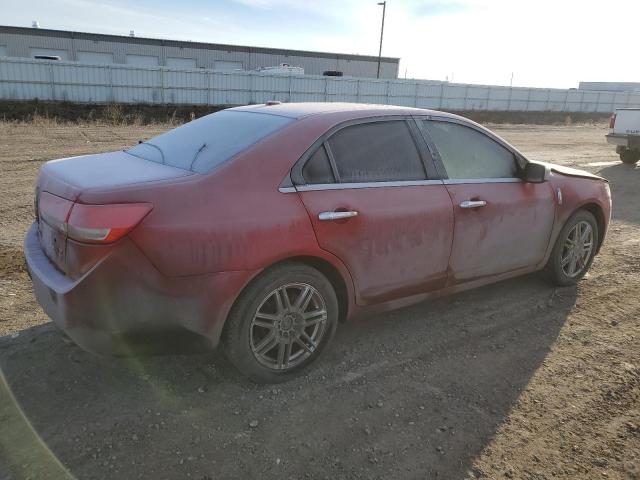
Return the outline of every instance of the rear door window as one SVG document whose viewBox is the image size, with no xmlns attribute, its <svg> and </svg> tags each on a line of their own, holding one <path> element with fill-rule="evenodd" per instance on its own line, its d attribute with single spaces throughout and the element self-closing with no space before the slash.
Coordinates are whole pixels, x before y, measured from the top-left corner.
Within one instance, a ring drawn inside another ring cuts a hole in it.
<svg viewBox="0 0 640 480">
<path fill-rule="evenodd" d="M 335 179 L 325 147 L 321 145 L 305 164 L 302 170 L 302 175 L 306 184 L 321 184 L 334 183 Z"/>
<path fill-rule="evenodd" d="M 385 121 L 361 124 L 345 127 L 337 132 L 329 138 L 328 143 L 334 158 L 340 182 L 344 183 L 357 182 L 373 182 L 422 180 L 426 179 L 426 174 L 419 152 L 406 122 L 402 120 L 396 121 Z"/>
<path fill-rule="evenodd" d="M 132 155 L 151 161 L 199 173 L 206 173 L 242 151 L 290 123 L 292 118 L 275 115 L 250 112 L 222 111 L 198 119 L 139 144 L 126 151 Z"/>
<path fill-rule="evenodd" d="M 513 178 L 517 177 L 518 173 L 514 154 L 486 135 L 469 127 L 450 122 L 432 121 L 422 121 L 438 151 L 447 174 L 450 179 L 474 179 Z"/>
</svg>

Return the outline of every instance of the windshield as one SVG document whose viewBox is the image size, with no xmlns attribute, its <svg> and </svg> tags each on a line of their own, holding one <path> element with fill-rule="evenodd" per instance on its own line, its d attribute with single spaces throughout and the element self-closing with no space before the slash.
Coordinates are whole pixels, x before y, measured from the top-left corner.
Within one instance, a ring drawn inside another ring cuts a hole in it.
<svg viewBox="0 0 640 480">
<path fill-rule="evenodd" d="M 207 173 L 235 155 L 291 122 L 291 118 L 267 114 L 231 111 L 218 112 L 198 119 L 125 150 L 130 154 L 151 161 L 199 173 Z"/>
</svg>

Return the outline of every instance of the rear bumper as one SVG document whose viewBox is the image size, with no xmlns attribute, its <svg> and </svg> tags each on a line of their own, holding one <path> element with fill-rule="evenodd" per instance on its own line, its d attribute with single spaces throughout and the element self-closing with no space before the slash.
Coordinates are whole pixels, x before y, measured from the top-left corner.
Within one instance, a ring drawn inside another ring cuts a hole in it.
<svg viewBox="0 0 640 480">
<path fill-rule="evenodd" d="M 636 149 L 640 150 L 640 135 L 631 135 L 611 134 L 607 134 L 606 139 L 609 144 L 615 145 L 619 147 L 623 147 L 627 149 Z"/>
<path fill-rule="evenodd" d="M 125 238 L 116 244 L 112 251 L 78 279 L 73 279 L 60 272 L 47 258 L 39 243 L 37 225 L 33 223 L 26 235 L 24 249 L 27 266 L 32 279 L 36 299 L 55 324 L 84 349 L 94 353 L 119 355 L 142 351 L 151 353 L 212 348 L 217 345 L 224 322 L 234 300 L 255 272 L 228 272 L 177 278 L 163 276 L 148 260 L 131 240 Z"/>
</svg>

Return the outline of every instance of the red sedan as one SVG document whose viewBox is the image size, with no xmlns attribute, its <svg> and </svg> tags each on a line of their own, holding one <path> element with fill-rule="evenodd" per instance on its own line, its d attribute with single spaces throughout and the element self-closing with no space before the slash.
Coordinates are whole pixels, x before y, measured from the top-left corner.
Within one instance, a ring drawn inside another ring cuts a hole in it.
<svg viewBox="0 0 640 480">
<path fill-rule="evenodd" d="M 51 161 L 42 166 L 36 189 L 36 220 L 26 235 L 25 253 L 37 300 L 54 322 L 82 347 L 92 352 L 121 354 L 140 349 L 214 347 L 220 343 L 237 368 L 256 381 L 275 382 L 290 378 L 316 359 L 333 336 L 338 321 L 407 305 L 438 295 L 455 292 L 542 269 L 555 284 L 573 284 L 585 275 L 604 240 L 612 204 L 607 181 L 586 172 L 529 161 L 516 149 L 484 127 L 456 115 L 420 109 L 331 103 L 286 104 L 272 103 L 223 110 L 194 121 L 123 151 Z"/>
</svg>

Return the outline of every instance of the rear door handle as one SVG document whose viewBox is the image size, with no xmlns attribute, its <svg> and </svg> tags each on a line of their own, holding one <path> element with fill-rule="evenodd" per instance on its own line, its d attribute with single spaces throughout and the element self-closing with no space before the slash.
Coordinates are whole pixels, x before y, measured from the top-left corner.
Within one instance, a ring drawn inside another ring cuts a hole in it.
<svg viewBox="0 0 640 480">
<path fill-rule="evenodd" d="M 354 217 L 358 215 L 358 211 L 331 211 L 329 212 L 323 212 L 319 213 L 318 217 L 320 221 L 332 221 L 336 220 L 349 218 Z"/>
<path fill-rule="evenodd" d="M 462 201 L 459 205 L 460 207 L 465 209 L 478 208 L 486 206 L 487 202 L 483 200 L 464 200 L 466 201 Z"/>
</svg>

